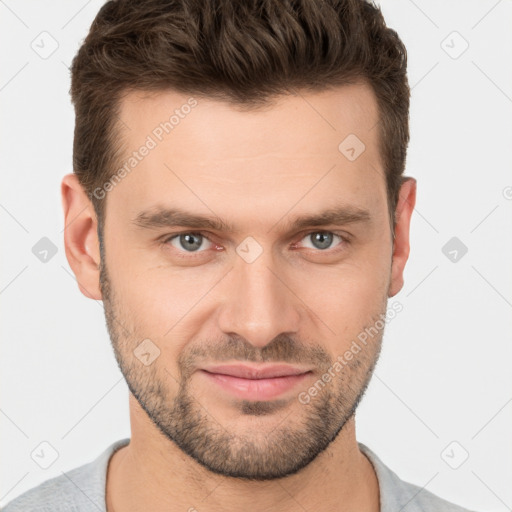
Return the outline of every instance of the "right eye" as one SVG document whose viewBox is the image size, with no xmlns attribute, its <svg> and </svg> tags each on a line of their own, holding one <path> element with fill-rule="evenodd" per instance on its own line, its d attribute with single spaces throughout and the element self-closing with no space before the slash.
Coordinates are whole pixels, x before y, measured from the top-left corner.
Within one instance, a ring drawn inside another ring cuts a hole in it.
<svg viewBox="0 0 512 512">
<path fill-rule="evenodd" d="M 203 242 L 206 240 L 211 243 L 208 238 L 201 233 L 191 232 L 182 232 L 184 233 L 175 234 L 165 239 L 162 243 L 169 244 L 173 247 L 182 252 L 189 253 L 200 252 L 204 252 L 204 250 L 198 250 L 203 246 Z"/>
</svg>

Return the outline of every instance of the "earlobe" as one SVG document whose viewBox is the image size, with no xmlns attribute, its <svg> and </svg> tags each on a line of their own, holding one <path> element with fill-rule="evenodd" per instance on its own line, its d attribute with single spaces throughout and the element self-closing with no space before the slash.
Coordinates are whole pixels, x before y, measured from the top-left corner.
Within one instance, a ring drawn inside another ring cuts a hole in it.
<svg viewBox="0 0 512 512">
<path fill-rule="evenodd" d="M 61 185 L 61 196 L 64 215 L 64 241 L 66 256 L 69 264 L 76 277 L 80 290 L 86 297 L 97 300 L 102 299 L 99 283 L 99 272 L 100 258 L 99 243 L 97 233 L 97 220 L 93 205 L 75 174 L 71 173 L 64 176 Z"/>
<path fill-rule="evenodd" d="M 406 177 L 400 188 L 398 203 L 396 209 L 396 222 L 390 285 L 388 292 L 388 297 L 392 297 L 398 293 L 402 288 L 404 283 L 403 274 L 406 262 L 407 262 L 410 250 L 409 236 L 410 230 L 410 222 L 416 199 L 416 179 L 410 177 Z"/>
</svg>

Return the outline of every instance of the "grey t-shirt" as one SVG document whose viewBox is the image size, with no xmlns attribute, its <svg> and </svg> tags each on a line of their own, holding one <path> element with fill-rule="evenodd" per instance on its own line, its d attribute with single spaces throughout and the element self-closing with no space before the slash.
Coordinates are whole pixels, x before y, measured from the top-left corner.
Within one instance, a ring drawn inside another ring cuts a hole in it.
<svg viewBox="0 0 512 512">
<path fill-rule="evenodd" d="M 115 451 L 129 443 L 129 437 L 115 442 L 106 449 L 94 460 L 54 478 L 48 480 L 22 494 L 7 504 L 2 512 L 106 512 L 105 496 L 106 478 L 107 469 L 110 458 Z M 380 492 L 380 512 L 473 512 L 445 500 L 420 487 L 402 480 L 378 458 L 376 454 L 362 443 L 358 443 L 360 449 L 367 457 L 375 469 L 379 484 Z"/>
</svg>

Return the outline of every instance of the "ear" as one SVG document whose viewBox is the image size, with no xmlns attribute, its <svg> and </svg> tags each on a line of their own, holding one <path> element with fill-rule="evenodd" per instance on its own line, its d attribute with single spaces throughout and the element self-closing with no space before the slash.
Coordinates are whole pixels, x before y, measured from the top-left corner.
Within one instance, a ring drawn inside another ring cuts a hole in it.
<svg viewBox="0 0 512 512">
<path fill-rule="evenodd" d="M 391 280 L 387 296 L 392 297 L 398 293 L 402 288 L 404 283 L 403 274 L 404 268 L 408 258 L 410 250 L 409 237 L 410 220 L 416 201 L 416 179 L 407 176 L 400 189 L 398 201 L 396 209 L 396 222 L 392 261 Z"/>
<path fill-rule="evenodd" d="M 100 259 L 99 242 L 97 232 L 97 220 L 93 205 L 80 183 L 76 175 L 72 173 L 64 176 L 61 185 L 62 204 L 64 212 L 64 219 L 65 223 L 64 236 L 65 251 L 68 262 L 76 277 L 80 291 L 88 298 L 98 300 L 102 299 L 99 283 L 99 271 Z"/>
</svg>

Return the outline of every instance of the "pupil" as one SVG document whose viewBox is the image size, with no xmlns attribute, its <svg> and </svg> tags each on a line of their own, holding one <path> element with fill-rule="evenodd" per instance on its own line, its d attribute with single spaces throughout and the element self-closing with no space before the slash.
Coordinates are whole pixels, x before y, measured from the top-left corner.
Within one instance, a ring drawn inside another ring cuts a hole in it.
<svg viewBox="0 0 512 512">
<path fill-rule="evenodd" d="M 181 235 L 181 240 L 180 241 L 186 248 L 188 244 L 188 248 L 193 250 L 197 250 L 201 245 L 200 235 L 186 234 L 185 235 Z M 195 244 L 194 241 L 194 237 L 195 239 Z M 182 243 L 185 242 L 187 243 Z"/>
<path fill-rule="evenodd" d="M 331 244 L 332 234 L 323 232 L 319 232 L 314 234 L 314 244 L 318 243 L 319 247 L 317 248 L 321 248 L 323 249 L 328 248 Z"/>
</svg>

